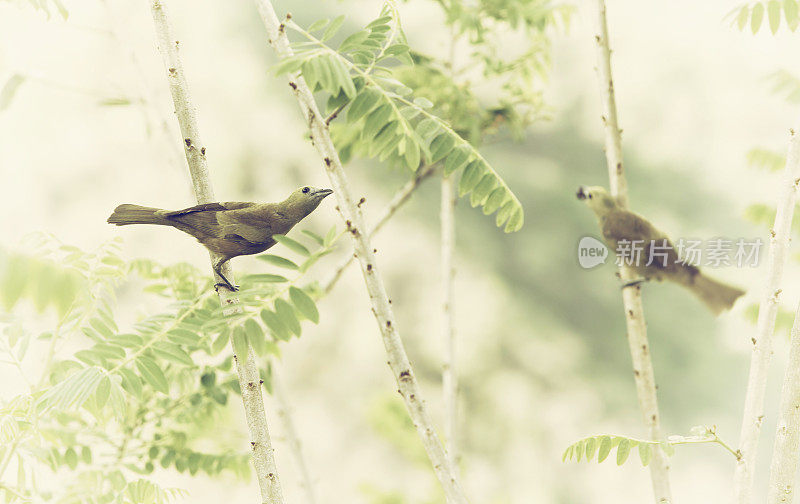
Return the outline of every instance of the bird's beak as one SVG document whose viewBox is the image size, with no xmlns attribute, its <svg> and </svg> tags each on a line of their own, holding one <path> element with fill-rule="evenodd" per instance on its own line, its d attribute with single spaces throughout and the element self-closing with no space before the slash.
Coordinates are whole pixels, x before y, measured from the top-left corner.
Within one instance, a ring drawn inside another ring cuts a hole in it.
<svg viewBox="0 0 800 504">
<path fill-rule="evenodd" d="M 577 191 L 576 195 L 578 199 L 583 200 L 587 198 L 587 194 L 585 191 L 585 186 L 580 186 Z"/>
<path fill-rule="evenodd" d="M 321 189 L 316 191 L 315 196 L 316 196 L 321 199 L 333 193 L 334 192 L 330 189 Z"/>
</svg>

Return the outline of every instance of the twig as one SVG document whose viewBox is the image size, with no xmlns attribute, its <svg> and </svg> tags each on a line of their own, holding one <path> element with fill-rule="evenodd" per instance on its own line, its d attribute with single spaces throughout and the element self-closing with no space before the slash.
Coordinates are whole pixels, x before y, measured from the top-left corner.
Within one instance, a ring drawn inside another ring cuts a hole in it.
<svg viewBox="0 0 800 504">
<path fill-rule="evenodd" d="M 776 436 L 771 464 L 767 504 L 788 503 L 792 502 L 797 471 L 798 460 L 797 455 L 800 451 L 800 303 L 796 312 L 791 334 L 790 351 L 782 388 L 780 410 Z"/>
<path fill-rule="evenodd" d="M 457 433 L 457 402 L 458 382 L 456 370 L 455 341 L 455 334 L 452 315 L 454 286 L 454 277 L 453 254 L 455 238 L 455 188 L 453 176 L 442 177 L 441 184 L 441 207 L 440 211 L 441 241 L 441 332 L 444 347 L 442 369 L 442 387 L 445 423 L 445 437 L 447 452 L 451 465 L 456 469 L 459 456 Z"/>
<path fill-rule="evenodd" d="M 451 465 L 458 471 L 459 452 L 458 437 L 458 380 L 455 351 L 456 345 L 453 319 L 454 287 L 455 271 L 453 261 L 455 242 L 455 215 L 456 195 L 455 176 L 443 176 L 441 182 L 440 206 L 441 250 L 441 334 L 444 349 L 442 359 L 442 389 L 445 425 L 445 440 L 447 452 Z M 454 70 L 457 35 L 454 24 L 450 26 L 449 70 L 451 79 L 455 82 L 455 74 Z"/>
<path fill-rule="evenodd" d="M 205 154 L 206 149 L 199 134 L 195 108 L 191 99 L 178 51 L 179 43 L 172 35 L 165 8 L 161 0 L 153 0 L 151 5 L 158 45 L 167 73 L 167 77 L 175 108 L 175 112 L 184 140 L 184 148 L 197 202 L 201 204 L 216 201 L 211 184 Z M 261 389 L 259 373 L 253 351 L 248 344 L 248 353 L 244 356 L 235 356 L 238 376 L 246 418 L 250 434 L 254 465 L 260 489 L 262 503 L 273 504 L 284 503 L 270 439 Z M 238 298 L 224 287 L 219 289 L 219 296 L 226 315 L 241 311 Z M 226 278 L 233 281 L 231 267 L 227 264 L 221 269 Z"/>
<path fill-rule="evenodd" d="M 301 477 L 300 482 L 308 504 L 316 504 L 317 500 L 315 495 L 314 486 L 302 448 L 300 440 L 292 416 L 286 389 L 280 376 L 279 363 L 278 359 L 272 359 L 271 374 L 272 394 L 276 401 L 276 412 L 283 424 L 284 430 L 289 448 Z"/>
<path fill-rule="evenodd" d="M 432 423 L 430 415 L 422 398 L 421 391 L 405 351 L 368 235 L 362 214 L 351 194 L 351 188 L 323 117 L 320 113 L 311 91 L 301 76 L 292 74 L 289 78 L 289 85 L 298 101 L 305 119 L 310 128 L 312 141 L 323 161 L 337 200 L 340 213 L 353 240 L 355 253 L 359 260 L 374 314 L 379 326 L 386 351 L 389 365 L 396 379 L 398 388 L 442 487 L 449 504 L 461 504 L 467 501 L 456 474 L 447 457 Z M 291 57 L 293 53 L 286 35 L 284 25 L 279 21 L 269 0 L 255 0 L 267 31 L 270 44 L 281 58 Z"/>
<path fill-rule="evenodd" d="M 419 169 L 413 178 L 406 183 L 402 188 L 398 190 L 370 230 L 369 233 L 370 238 L 375 235 L 396 212 L 399 208 L 409 200 L 412 194 L 424 179 L 431 175 L 435 170 L 434 165 L 426 165 Z M 339 265 L 329 279 L 323 285 L 322 290 L 326 295 L 331 291 L 338 281 L 345 270 L 355 259 L 355 255 L 349 254 Z"/>
<path fill-rule="evenodd" d="M 650 353 L 641 295 L 641 286 L 638 284 L 622 289 L 623 304 L 626 316 L 627 335 L 632 361 L 639 405 L 650 439 L 657 440 L 661 438 L 660 425 L 654 373 Z M 628 208 L 627 185 L 622 164 L 621 131 L 618 125 L 616 103 L 611 68 L 611 55 L 607 25 L 605 0 L 597 0 L 598 32 L 595 36 L 597 56 L 597 70 L 600 83 L 605 135 L 605 149 L 611 192 L 622 208 Z M 662 449 L 654 449 L 653 459 L 649 466 L 655 499 L 659 504 L 672 502 L 667 461 Z M 623 282 L 629 282 L 636 279 L 636 273 L 623 265 L 619 270 Z"/>
<path fill-rule="evenodd" d="M 753 478 L 758 445 L 764 414 L 763 410 L 768 370 L 772 353 L 772 341 L 779 304 L 782 283 L 783 271 L 788 257 L 792 222 L 800 176 L 800 137 L 791 129 L 787 158 L 781 192 L 771 236 L 769 249 L 766 281 L 759 307 L 756 335 L 752 340 L 753 344 L 740 439 L 740 450 L 743 456 L 737 465 L 734 478 L 735 501 L 740 504 L 750 504 L 752 497 Z"/>
</svg>

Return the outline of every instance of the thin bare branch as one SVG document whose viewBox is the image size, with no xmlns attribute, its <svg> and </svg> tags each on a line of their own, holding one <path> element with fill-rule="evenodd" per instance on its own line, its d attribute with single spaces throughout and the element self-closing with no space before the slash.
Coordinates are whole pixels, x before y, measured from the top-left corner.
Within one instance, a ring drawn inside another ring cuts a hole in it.
<svg viewBox="0 0 800 504">
<path fill-rule="evenodd" d="M 200 136 L 195 108 L 191 97 L 179 54 L 179 41 L 173 37 L 165 6 L 161 0 L 152 0 L 151 7 L 157 39 L 157 44 L 163 60 L 178 122 L 182 133 L 184 148 L 197 202 L 201 204 L 215 201 L 206 160 L 206 148 Z M 283 504 L 283 499 L 270 439 L 260 384 L 260 377 L 252 347 L 248 349 L 248 354 L 235 356 L 237 371 L 251 442 L 255 470 L 260 489 L 262 504 Z M 220 300 L 226 315 L 241 310 L 238 298 L 222 286 L 218 291 Z M 223 269 L 223 274 L 233 283 L 231 267 L 227 264 Z"/>
<path fill-rule="evenodd" d="M 456 472 L 449 461 L 431 420 L 430 414 L 423 400 L 420 388 L 404 348 L 397 325 L 360 209 L 351 194 L 351 188 L 325 122 L 314 99 L 312 92 L 301 76 L 292 74 L 289 78 L 289 85 L 298 101 L 305 119 L 311 130 L 311 139 L 322 160 L 337 199 L 339 210 L 353 241 L 355 253 L 359 261 L 374 315 L 378 324 L 386 351 L 388 363 L 395 377 L 401 395 L 449 503 L 460 504 L 468 502 L 459 482 Z M 286 35 L 284 26 L 279 20 L 269 0 L 256 0 L 257 7 L 267 30 L 269 43 L 281 58 L 291 57 L 293 53 Z"/>
<path fill-rule="evenodd" d="M 800 178 L 800 135 L 791 129 L 787 159 L 774 224 L 772 229 L 767 263 L 767 275 L 761 299 L 752 355 L 743 415 L 739 449 L 742 454 L 742 458 L 737 465 L 734 478 L 735 501 L 740 504 L 749 504 L 752 500 L 752 490 L 757 450 L 764 414 L 764 400 L 769 366 L 772 354 L 772 343 L 783 280 L 783 273 L 789 253 L 791 234 L 791 228 Z"/>
<path fill-rule="evenodd" d="M 661 437 L 660 422 L 655 381 L 642 302 L 640 283 L 622 288 L 623 304 L 626 316 L 627 334 L 634 372 L 638 400 L 643 419 L 650 439 L 658 441 Z M 622 208 L 628 208 L 627 186 L 622 162 L 621 131 L 618 124 L 616 102 L 611 67 L 611 54 L 606 16 L 605 0 L 597 0 L 598 31 L 595 36 L 598 74 L 603 108 L 603 120 L 605 135 L 605 147 L 611 194 L 615 197 Z M 671 493 L 667 460 L 662 450 L 658 446 L 654 451 L 653 459 L 649 465 L 655 501 L 660 504 L 671 502 Z M 620 276 L 626 284 L 636 279 L 636 273 L 624 265 L 620 270 Z"/>
</svg>

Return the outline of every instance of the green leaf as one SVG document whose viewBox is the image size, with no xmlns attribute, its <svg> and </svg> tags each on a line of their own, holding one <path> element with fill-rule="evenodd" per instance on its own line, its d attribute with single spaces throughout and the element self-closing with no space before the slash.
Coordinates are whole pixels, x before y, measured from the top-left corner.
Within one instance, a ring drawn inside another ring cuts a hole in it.
<svg viewBox="0 0 800 504">
<path fill-rule="evenodd" d="M 426 118 L 419 122 L 416 128 L 416 130 L 420 137 L 427 140 L 442 130 L 442 128 L 438 121 L 430 118 Z"/>
<path fill-rule="evenodd" d="M 311 24 L 307 29 L 308 32 L 313 32 L 321 29 L 328 25 L 329 21 L 329 19 L 320 19 Z"/>
<path fill-rule="evenodd" d="M 285 58 L 272 68 L 276 76 L 279 76 L 285 74 L 294 74 L 299 71 L 300 71 L 302 67 L 305 60 L 298 56 L 292 56 L 294 57 Z"/>
<path fill-rule="evenodd" d="M 764 6 L 760 3 L 756 3 L 753 7 L 751 15 L 750 22 L 751 29 L 753 34 L 757 33 L 760 28 L 763 19 L 764 11 Z"/>
<path fill-rule="evenodd" d="M 586 440 L 585 447 L 585 457 L 588 463 L 591 461 L 599 445 L 596 438 L 593 437 Z"/>
<path fill-rule="evenodd" d="M 524 214 L 522 208 L 516 205 L 504 229 L 504 233 L 509 233 L 518 231 L 522 226 L 524 222 Z"/>
<path fill-rule="evenodd" d="M 666 441 L 663 441 L 659 443 L 659 444 L 661 448 L 664 452 L 666 455 L 670 456 L 674 455 L 675 451 L 675 449 L 673 445 Z"/>
<path fill-rule="evenodd" d="M 311 238 L 320 246 L 324 246 L 324 240 L 321 236 L 314 232 L 309 230 L 302 230 L 301 232 Z"/>
<path fill-rule="evenodd" d="M 324 239 L 324 246 L 327 248 L 331 246 L 333 244 L 337 237 L 337 232 L 336 227 L 337 226 L 333 225 L 326 234 L 325 238 Z"/>
<path fill-rule="evenodd" d="M 466 165 L 469 159 L 471 152 L 470 146 L 464 145 L 460 145 L 453 150 L 448 156 L 444 166 L 444 175 L 447 176 L 460 169 Z"/>
<path fill-rule="evenodd" d="M 276 313 L 267 309 L 263 309 L 260 314 L 260 316 L 274 336 L 279 340 L 288 341 L 291 337 L 289 329 L 283 324 Z"/>
<path fill-rule="evenodd" d="M 169 395 L 169 386 L 166 377 L 161 369 L 158 365 L 152 358 L 142 355 L 135 360 L 136 367 L 144 380 L 156 390 L 165 394 Z"/>
<path fill-rule="evenodd" d="M 105 375 L 99 368 L 93 366 L 85 368 L 68 376 L 46 392 L 39 399 L 37 404 L 45 408 L 68 409 L 81 407 L 96 390 L 100 382 Z"/>
<path fill-rule="evenodd" d="M 797 0 L 784 0 L 783 6 L 785 18 L 788 26 L 794 31 L 798 20 L 798 7 Z"/>
<path fill-rule="evenodd" d="M 6 82 L 0 92 L 0 112 L 8 108 L 22 83 L 26 80 L 26 76 L 19 74 L 13 74 Z"/>
<path fill-rule="evenodd" d="M 264 332 L 256 320 L 249 318 L 244 322 L 244 329 L 247 339 L 257 355 L 262 356 L 266 349 Z"/>
<path fill-rule="evenodd" d="M 247 280 L 248 280 L 254 283 L 284 283 L 290 281 L 285 277 L 280 275 L 268 274 L 254 274 L 246 276 Z"/>
<path fill-rule="evenodd" d="M 498 187 L 491 192 L 487 198 L 485 203 L 483 207 L 483 212 L 485 215 L 489 215 L 496 211 L 506 200 L 508 196 L 507 190 L 503 187 Z"/>
<path fill-rule="evenodd" d="M 485 169 L 483 162 L 476 159 L 469 163 L 465 169 L 459 182 L 459 197 L 462 197 L 473 189 L 478 183 L 480 181 Z"/>
<path fill-rule="evenodd" d="M 75 470 L 77 466 L 78 462 L 78 456 L 75 450 L 71 447 L 65 451 L 64 457 L 64 461 L 71 470 Z"/>
<path fill-rule="evenodd" d="M 273 237 L 277 242 L 282 244 L 291 250 L 302 255 L 306 256 L 310 256 L 310 252 L 305 246 L 291 238 L 284 235 L 273 235 Z"/>
<path fill-rule="evenodd" d="M 134 372 L 126 368 L 120 368 L 118 371 L 122 379 L 122 385 L 125 390 L 136 397 L 136 398 L 141 400 L 143 391 L 141 380 Z"/>
<path fill-rule="evenodd" d="M 470 198 L 470 202 L 473 207 L 475 207 L 482 204 L 488 195 L 496 186 L 496 179 L 494 175 L 490 173 L 486 173 L 471 193 Z"/>
<path fill-rule="evenodd" d="M 419 167 L 420 159 L 420 148 L 416 141 L 410 137 L 406 137 L 407 139 L 404 157 L 406 164 L 412 171 L 416 171 Z"/>
<path fill-rule="evenodd" d="M 746 25 L 749 18 L 750 11 L 749 7 L 746 5 L 740 9 L 736 19 L 736 23 L 740 31 L 743 31 Z"/>
<path fill-rule="evenodd" d="M 301 332 L 301 327 L 299 322 L 291 305 L 286 301 L 280 298 L 275 300 L 274 307 L 279 319 L 291 332 L 297 336 L 300 336 Z"/>
<path fill-rule="evenodd" d="M 167 332 L 167 338 L 174 343 L 182 345 L 195 346 L 199 343 L 201 336 L 195 332 L 187 329 L 176 328 Z"/>
<path fill-rule="evenodd" d="M 424 109 L 428 109 L 433 107 L 433 103 L 429 100 L 426 98 L 422 97 L 418 97 L 414 99 L 413 103 L 418 106 Z"/>
<path fill-rule="evenodd" d="M 233 329 L 232 341 L 234 352 L 234 354 L 240 363 L 246 362 L 248 357 L 248 346 L 246 333 L 243 327 L 238 326 Z"/>
<path fill-rule="evenodd" d="M 355 97 L 357 93 L 356 88 L 347 66 L 337 58 L 332 58 L 330 62 L 330 66 L 336 83 L 339 89 L 341 89 L 350 100 Z"/>
<path fill-rule="evenodd" d="M 617 465 L 621 465 L 627 460 L 630 450 L 631 445 L 630 440 L 626 438 L 622 438 L 619 443 L 617 450 L 617 456 L 616 461 Z"/>
<path fill-rule="evenodd" d="M 226 329 L 221 332 L 213 342 L 211 348 L 211 356 L 216 355 L 220 352 L 226 347 L 227 343 L 230 339 L 228 330 Z"/>
<path fill-rule="evenodd" d="M 98 318 L 94 318 L 90 320 L 89 324 L 96 330 L 101 334 L 107 338 L 113 336 L 113 332 L 103 321 Z"/>
<path fill-rule="evenodd" d="M 342 25 L 345 19 L 345 15 L 340 15 L 333 20 L 328 26 L 323 34 L 320 39 L 323 42 L 328 40 L 334 36 L 338 30 Z"/>
<path fill-rule="evenodd" d="M 598 459 L 598 463 L 603 462 L 608 456 L 612 447 L 612 439 L 608 436 L 602 436 L 599 438 Z"/>
<path fill-rule="evenodd" d="M 781 6 L 779 0 L 770 0 L 767 5 L 768 18 L 770 29 L 773 35 L 776 33 L 780 25 L 780 20 Z"/>
<path fill-rule="evenodd" d="M 503 204 L 500 210 L 498 211 L 496 219 L 496 224 L 498 227 L 502 226 L 505 221 L 511 216 L 513 212 L 517 207 L 516 202 L 511 200 Z"/>
<path fill-rule="evenodd" d="M 360 31 L 352 34 L 343 40 L 338 49 L 338 52 L 343 53 L 347 52 L 354 49 L 364 42 L 368 38 L 370 33 L 364 29 Z"/>
<path fill-rule="evenodd" d="M 369 23 L 366 27 L 368 29 L 374 28 L 383 25 L 387 25 L 392 19 L 392 17 L 387 15 L 388 16 L 382 16 L 376 19 Z"/>
<path fill-rule="evenodd" d="M 580 462 L 582 458 L 584 451 L 584 440 L 583 440 L 576 442 L 574 445 L 574 453 L 576 458 L 576 462 Z"/>
<path fill-rule="evenodd" d="M 455 142 L 455 140 L 449 133 L 445 132 L 434 138 L 430 145 L 431 158 L 429 162 L 434 163 L 448 155 L 453 149 Z"/>
<path fill-rule="evenodd" d="M 639 447 L 639 454 L 641 462 L 643 466 L 647 466 L 652 458 L 652 446 L 648 443 L 640 443 L 638 449 Z"/>
<path fill-rule="evenodd" d="M 315 324 L 318 324 L 319 320 L 319 312 L 313 299 L 304 291 L 296 287 L 292 286 L 289 290 L 290 299 L 300 313 Z"/>
<path fill-rule="evenodd" d="M 179 346 L 173 343 L 163 341 L 159 341 L 152 345 L 153 352 L 158 356 L 171 361 L 189 366 L 193 366 L 194 362 L 188 353 L 187 353 Z"/>
<path fill-rule="evenodd" d="M 386 126 L 393 113 L 393 109 L 391 105 L 387 103 L 379 106 L 367 116 L 362 132 L 363 138 L 371 139 Z"/>
<path fill-rule="evenodd" d="M 263 254 L 256 256 L 259 259 L 275 266 L 295 270 L 299 268 L 297 264 L 285 258 L 276 255 L 270 254 Z"/>
</svg>

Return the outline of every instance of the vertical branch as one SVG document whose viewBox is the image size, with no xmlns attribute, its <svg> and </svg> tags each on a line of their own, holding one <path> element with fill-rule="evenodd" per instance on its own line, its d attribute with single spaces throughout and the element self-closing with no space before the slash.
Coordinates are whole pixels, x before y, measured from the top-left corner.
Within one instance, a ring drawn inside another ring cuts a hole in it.
<svg viewBox="0 0 800 504">
<path fill-rule="evenodd" d="M 780 410 L 771 466 L 767 504 L 792 503 L 800 449 L 800 305 L 799 303 L 791 333 L 790 351 L 782 389 Z"/>
<path fill-rule="evenodd" d="M 622 294 L 626 320 L 627 335 L 632 361 L 639 405 L 650 440 L 658 440 L 661 436 L 654 372 L 650 355 L 646 324 L 641 297 L 641 288 L 640 284 L 623 287 Z M 597 70 L 600 83 L 605 135 L 605 149 L 611 192 L 623 209 L 628 207 L 627 186 L 622 162 L 621 131 L 618 124 L 616 104 L 611 67 L 611 53 L 607 26 L 605 0 L 597 0 L 598 16 L 598 32 L 595 37 L 597 56 Z M 649 466 L 655 499 L 658 504 L 671 502 L 671 494 L 666 456 L 660 448 L 655 448 L 652 462 Z M 636 273 L 623 265 L 620 269 L 620 277 L 625 284 L 636 279 Z"/>
<path fill-rule="evenodd" d="M 454 179 L 451 175 L 441 179 L 441 207 L 440 214 L 441 236 L 441 328 L 444 347 L 442 373 L 445 426 L 445 437 L 447 452 L 451 465 L 456 469 L 459 455 L 457 433 L 457 395 L 458 385 L 455 361 L 455 336 L 452 313 L 453 306 L 454 274 L 453 256 L 455 237 L 455 190 Z"/>
<path fill-rule="evenodd" d="M 351 194 L 351 189 L 340 159 L 332 141 L 328 127 L 316 104 L 312 92 L 301 76 L 292 74 L 289 79 L 289 85 L 297 99 L 305 119 L 310 129 L 312 141 L 324 163 L 325 168 L 337 199 L 339 210 L 353 241 L 355 253 L 359 261 L 374 315 L 380 329 L 387 356 L 387 360 L 397 382 L 398 389 L 429 458 L 449 504 L 460 504 L 468 502 L 456 474 L 448 459 L 433 425 L 428 409 L 423 400 L 420 388 L 404 348 L 368 235 L 362 214 Z M 269 0 L 256 0 L 256 4 L 267 31 L 270 44 L 280 57 L 285 58 L 293 55 L 284 26 L 280 22 Z"/>
<path fill-rule="evenodd" d="M 200 137 L 195 108 L 191 99 L 178 50 L 179 42 L 173 37 L 165 8 L 161 0 L 152 0 L 151 5 L 158 45 L 165 67 L 177 118 L 183 138 L 184 149 L 197 202 L 202 204 L 215 201 L 206 160 L 206 149 Z M 262 504 L 282 504 L 283 499 L 270 439 L 260 384 L 260 376 L 252 349 L 248 347 L 248 355 L 235 357 L 240 388 L 250 435 L 254 466 L 260 489 Z M 226 315 L 240 311 L 239 300 L 224 288 L 219 288 L 219 296 Z M 229 280 L 234 281 L 230 267 L 227 263 L 222 272 Z M 215 259 L 212 253 L 212 264 Z"/>
<path fill-rule="evenodd" d="M 317 500 L 315 495 L 314 486 L 302 448 L 300 440 L 292 416 L 287 393 L 278 369 L 278 360 L 273 358 L 271 369 L 271 380 L 273 396 L 276 400 L 276 413 L 282 422 L 289 447 L 289 451 L 295 460 L 295 463 L 300 473 L 301 479 L 300 483 L 306 498 L 307 504 L 316 504 Z"/>
<path fill-rule="evenodd" d="M 752 498 L 752 489 L 758 443 L 764 414 L 763 409 L 768 370 L 772 352 L 772 341 L 782 288 L 783 271 L 788 257 L 791 234 L 791 227 L 800 179 L 800 137 L 791 129 L 786 165 L 783 176 L 782 189 L 771 234 L 767 270 L 767 276 L 759 307 L 756 335 L 752 340 L 753 344 L 740 438 L 740 449 L 741 457 L 737 465 L 734 478 L 734 488 L 736 503 L 749 504 Z"/>
<path fill-rule="evenodd" d="M 455 239 L 455 213 L 456 197 L 454 176 L 442 175 L 440 203 L 441 251 L 441 326 L 443 345 L 442 380 L 445 427 L 445 438 L 447 454 L 454 470 L 458 470 L 459 451 L 458 446 L 458 424 L 457 420 L 458 406 L 458 379 L 455 358 L 455 334 L 453 322 L 454 279 L 455 273 L 453 262 Z M 455 25 L 450 25 L 449 70 L 451 80 L 455 81 L 455 67 L 456 45 L 458 37 Z"/>
</svg>

